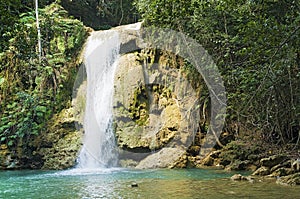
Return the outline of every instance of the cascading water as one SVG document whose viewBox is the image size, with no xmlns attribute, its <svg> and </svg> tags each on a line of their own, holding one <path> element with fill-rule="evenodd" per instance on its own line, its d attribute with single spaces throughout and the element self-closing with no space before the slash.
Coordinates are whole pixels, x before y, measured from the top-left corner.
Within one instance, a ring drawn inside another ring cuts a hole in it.
<svg viewBox="0 0 300 199">
<path fill-rule="evenodd" d="M 79 156 L 79 168 L 103 168 L 116 166 L 117 162 L 117 154 L 114 133 L 112 129 L 112 111 L 113 85 L 115 71 L 119 54 L 120 45 L 118 31 L 109 30 L 108 31 L 94 32 L 89 38 L 87 44 L 85 56 L 85 65 L 87 73 L 87 91 L 85 115 L 84 126 L 85 134 L 83 142 L 83 146 Z"/>
</svg>

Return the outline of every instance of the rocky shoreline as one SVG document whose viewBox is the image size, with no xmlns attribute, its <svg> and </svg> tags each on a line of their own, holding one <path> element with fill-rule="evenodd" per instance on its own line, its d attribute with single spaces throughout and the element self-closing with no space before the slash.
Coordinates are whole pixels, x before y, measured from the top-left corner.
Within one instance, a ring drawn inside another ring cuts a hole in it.
<svg viewBox="0 0 300 199">
<path fill-rule="evenodd" d="M 286 156 L 282 155 L 274 155 L 266 158 L 262 158 L 259 162 L 259 167 L 249 176 L 243 176 L 240 174 L 236 174 L 231 177 L 231 180 L 236 181 L 243 181 L 245 180 L 251 182 L 251 183 L 262 180 L 270 180 L 268 179 L 276 180 L 276 183 L 282 185 L 300 185 L 300 171 L 299 167 L 300 163 L 300 159 L 291 159 Z"/>
</svg>

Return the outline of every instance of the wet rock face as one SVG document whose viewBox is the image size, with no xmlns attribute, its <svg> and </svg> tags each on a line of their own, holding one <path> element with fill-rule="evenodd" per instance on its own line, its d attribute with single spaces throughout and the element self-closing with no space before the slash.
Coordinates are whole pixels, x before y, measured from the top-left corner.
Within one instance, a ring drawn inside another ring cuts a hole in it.
<svg viewBox="0 0 300 199">
<path fill-rule="evenodd" d="M 9 169 L 13 170 L 18 169 L 66 169 L 72 167 L 76 164 L 76 159 L 81 146 L 82 131 L 76 130 L 75 125 L 72 108 L 68 109 L 64 109 L 61 113 L 56 115 L 50 120 L 46 131 L 42 132 L 37 136 L 32 139 L 29 146 L 23 147 L 21 141 L 18 145 L 15 150 L 9 150 L 7 146 L 3 144 L 0 147 L 0 169 Z"/>
<path fill-rule="evenodd" d="M 18 160 L 14 160 L 12 157 L 12 154 L 8 149 L 7 145 L 3 144 L 1 145 L 0 146 L 0 169 L 14 169 L 18 168 Z"/>
<path fill-rule="evenodd" d="M 0 169 L 6 170 L 25 169 L 57 169 L 55 170 L 66 169 L 75 166 L 77 157 L 81 146 L 82 131 L 75 129 L 73 117 L 69 114 L 71 109 L 64 109 L 61 113 L 57 115 L 49 121 L 49 126 L 47 131 L 43 132 L 36 137 L 32 138 L 29 148 L 28 146 L 24 147 L 21 143 L 17 146 L 15 150 L 9 150 L 5 144 L 0 145 Z"/>
<path fill-rule="evenodd" d="M 39 156 L 41 160 L 39 161 L 42 163 L 41 168 L 44 169 L 56 169 L 54 170 L 66 169 L 75 166 L 77 157 L 80 149 L 82 140 L 81 139 L 83 135 L 83 131 L 75 128 L 75 123 L 77 122 L 74 117 L 73 111 L 72 107 L 64 110 L 59 114 L 54 117 L 49 123 L 48 131 L 43 133 L 37 137 L 33 144 L 36 149 L 34 153 L 35 156 Z"/>
<path fill-rule="evenodd" d="M 197 103 L 197 97 L 195 92 L 188 82 L 182 75 L 180 68 L 166 64 L 166 60 L 151 51 L 145 52 L 138 52 L 126 54 L 120 58 L 118 67 L 115 76 L 115 86 L 113 107 L 115 132 L 118 145 L 122 150 L 131 152 L 133 157 L 135 153 L 142 153 L 146 154 L 136 162 L 145 159 L 136 167 L 141 168 L 148 168 L 145 162 L 152 161 L 147 159 L 162 157 L 157 155 L 157 157 L 153 154 L 158 153 L 167 154 L 166 151 L 175 150 L 181 151 L 186 149 L 190 146 L 194 136 L 192 132 L 196 132 L 197 128 L 196 124 L 199 117 L 196 109 Z M 150 167 L 169 167 L 180 158 L 174 158 L 164 155 L 163 157 L 170 165 L 162 162 L 158 162 L 154 165 L 150 164 Z M 121 151 L 120 155 L 121 159 L 131 159 L 130 155 Z M 166 146 L 169 150 L 165 150 Z"/>
</svg>

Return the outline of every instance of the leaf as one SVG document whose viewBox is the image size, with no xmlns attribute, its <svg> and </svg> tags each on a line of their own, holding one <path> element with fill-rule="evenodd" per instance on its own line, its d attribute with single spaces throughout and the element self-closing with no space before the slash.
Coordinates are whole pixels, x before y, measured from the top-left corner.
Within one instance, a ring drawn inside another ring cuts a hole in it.
<svg viewBox="0 0 300 199">
<path fill-rule="evenodd" d="M 33 27 L 33 24 L 27 23 L 24 25 L 27 26 L 29 28 Z"/>
<path fill-rule="evenodd" d="M 33 135 L 38 135 L 40 133 L 36 130 L 34 130 L 30 133 Z"/>
<path fill-rule="evenodd" d="M 47 111 L 47 107 L 43 106 L 37 106 L 36 109 L 36 111 L 44 113 L 48 112 Z"/>
<path fill-rule="evenodd" d="M 35 83 L 38 85 L 40 85 L 43 79 L 42 77 L 38 76 L 35 78 Z"/>
<path fill-rule="evenodd" d="M 53 71 L 52 67 L 48 66 L 44 67 L 44 68 L 47 72 L 50 76 L 53 72 Z"/>
<path fill-rule="evenodd" d="M 7 125 L 11 127 L 12 126 L 16 123 L 14 122 L 9 122 Z"/>
<path fill-rule="evenodd" d="M 12 135 L 10 136 L 9 137 L 9 138 L 14 139 L 18 138 L 17 137 L 17 135 Z"/>
<path fill-rule="evenodd" d="M 1 131 L 3 131 L 11 127 L 9 125 L 5 125 L 1 127 L 0 130 Z"/>
<path fill-rule="evenodd" d="M 26 129 L 22 129 L 22 131 L 19 131 L 15 133 L 19 136 L 18 137 L 23 138 L 25 134 L 24 133 L 23 131 Z M 14 137 L 16 138 L 17 136 Z"/>
<path fill-rule="evenodd" d="M 5 81 L 6 80 L 2 77 L 0 77 L 0 87 Z"/>
<path fill-rule="evenodd" d="M 43 113 L 39 112 L 38 112 L 35 114 L 39 117 L 42 117 L 43 115 Z"/>
<path fill-rule="evenodd" d="M 13 140 L 11 140 L 6 144 L 9 146 L 13 146 L 14 143 Z"/>
</svg>

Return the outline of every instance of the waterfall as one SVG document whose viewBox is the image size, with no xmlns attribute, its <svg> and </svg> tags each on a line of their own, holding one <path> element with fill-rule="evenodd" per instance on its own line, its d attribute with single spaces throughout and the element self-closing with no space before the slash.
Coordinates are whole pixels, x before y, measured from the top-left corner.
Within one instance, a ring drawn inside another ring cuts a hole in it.
<svg viewBox="0 0 300 199">
<path fill-rule="evenodd" d="M 85 64 L 87 75 L 87 91 L 84 127 L 85 134 L 84 135 L 83 145 L 78 159 L 80 168 L 100 168 L 116 166 L 118 160 L 117 155 L 114 133 L 112 129 L 112 106 L 113 90 L 115 69 L 118 64 L 117 62 L 119 55 L 120 44 L 118 31 L 108 30 L 107 31 L 93 32 L 88 40 L 84 57 L 85 59 Z"/>
</svg>

